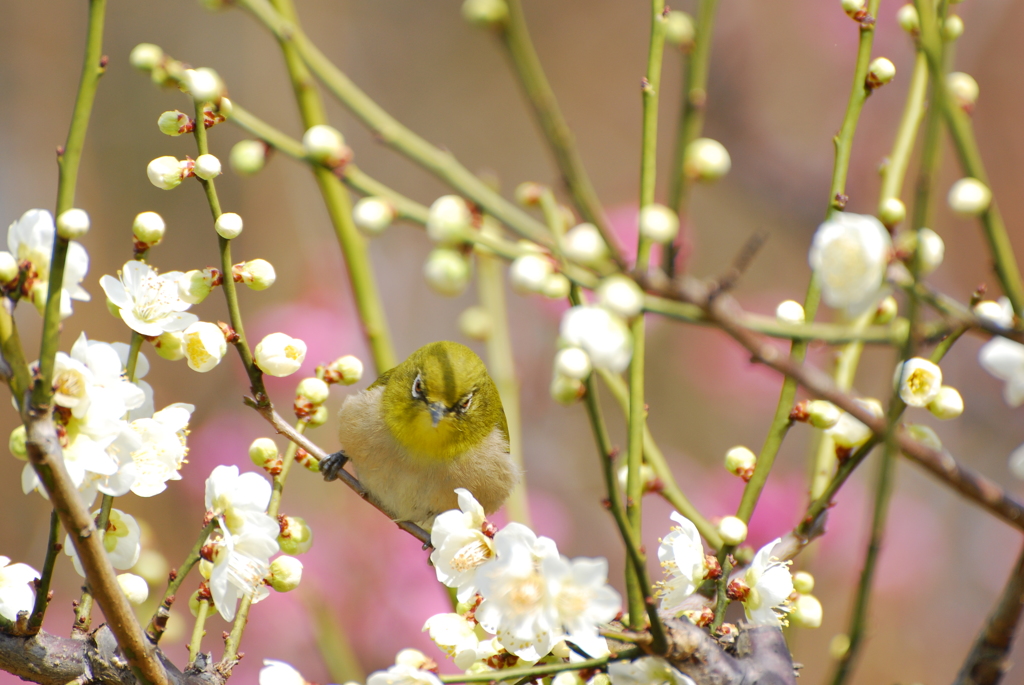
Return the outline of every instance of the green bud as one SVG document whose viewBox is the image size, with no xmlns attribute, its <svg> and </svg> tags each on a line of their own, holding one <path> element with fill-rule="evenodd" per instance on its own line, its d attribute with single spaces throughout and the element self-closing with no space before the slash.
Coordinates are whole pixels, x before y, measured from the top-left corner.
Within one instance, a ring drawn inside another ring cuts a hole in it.
<svg viewBox="0 0 1024 685">
<path fill-rule="evenodd" d="M 465 0 L 462 6 L 462 14 L 464 19 L 471 24 L 484 27 L 493 27 L 503 24 L 508 16 L 508 8 L 505 0 Z"/>
<path fill-rule="evenodd" d="M 18 425 L 12 432 L 9 438 L 9 449 L 13 456 L 18 460 L 27 461 L 27 433 L 24 425 Z"/>
<path fill-rule="evenodd" d="M 274 560 L 270 565 L 270 574 L 269 583 L 277 592 L 288 592 L 298 587 L 302 578 L 303 565 L 301 561 L 294 557 L 285 555 L 281 555 Z"/>
<path fill-rule="evenodd" d="M 270 462 L 278 458 L 279 452 L 277 445 L 271 438 L 262 437 L 254 440 L 251 444 L 248 450 L 249 457 L 253 464 L 260 468 L 264 468 Z"/>
<path fill-rule="evenodd" d="M 313 531 L 301 517 L 285 516 L 281 524 L 281 532 L 277 540 L 282 552 L 292 556 L 304 553 L 310 549 L 313 543 Z"/>
<path fill-rule="evenodd" d="M 184 113 L 176 110 L 162 112 L 158 119 L 158 127 L 161 132 L 172 137 L 181 135 L 192 130 L 193 126 L 189 117 Z"/>
<path fill-rule="evenodd" d="M 695 36 L 695 30 L 693 20 L 691 16 L 685 12 L 681 11 L 670 11 L 665 18 L 665 39 L 667 43 L 678 46 L 686 47 L 692 44 Z"/>
<path fill-rule="evenodd" d="M 306 420 L 307 426 L 313 428 L 319 427 L 327 423 L 330 417 L 330 413 L 326 406 L 320 405 Z"/>
<path fill-rule="evenodd" d="M 298 384 L 296 392 L 297 396 L 304 398 L 314 405 L 319 405 L 324 403 L 329 397 L 329 388 L 326 382 L 316 377 L 309 377 L 304 379 Z"/>
<path fill-rule="evenodd" d="M 254 175 L 264 167 L 267 155 L 267 147 L 262 141 L 254 140 L 242 140 L 234 145 L 230 153 L 229 160 L 230 165 L 237 174 L 244 176 Z"/>
</svg>

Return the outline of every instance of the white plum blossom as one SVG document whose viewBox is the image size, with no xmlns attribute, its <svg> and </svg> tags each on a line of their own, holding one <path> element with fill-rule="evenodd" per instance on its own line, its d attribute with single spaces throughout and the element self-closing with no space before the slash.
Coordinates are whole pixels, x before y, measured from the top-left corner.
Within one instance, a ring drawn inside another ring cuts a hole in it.
<svg viewBox="0 0 1024 685">
<path fill-rule="evenodd" d="M 33 608 L 35 599 L 35 591 L 32 582 L 40 577 L 40 573 L 26 564 L 22 563 L 10 564 L 10 557 L 0 556 L 0 615 L 11 621 L 16 621 L 18 613 L 23 611 L 31 612 Z"/>
<path fill-rule="evenodd" d="M 660 601 L 661 610 L 679 615 L 681 605 L 686 598 L 693 594 L 704 581 L 707 571 L 704 548 L 698 531 L 693 523 L 675 510 L 669 517 L 678 524 L 662 541 L 658 550 L 658 558 L 668 577 L 657 585 L 656 593 Z"/>
<path fill-rule="evenodd" d="M 1012 328 L 1013 326 L 1014 313 L 1012 305 L 1007 297 L 1003 296 L 998 301 L 986 300 L 981 301 L 974 305 L 973 310 L 976 316 L 988 322 L 1007 329 Z"/>
<path fill-rule="evenodd" d="M 120 273 L 119 280 L 106 274 L 101 280 L 101 285 L 109 300 L 116 306 L 123 321 L 133 330 L 145 336 L 158 336 L 165 332 L 183 330 L 199 319 L 193 314 L 185 312 L 191 305 L 180 298 L 177 282 L 182 272 L 169 272 L 161 274 L 144 262 L 134 260 L 126 263 Z"/>
<path fill-rule="evenodd" d="M 924 358 L 914 357 L 897 366 L 894 376 L 894 384 L 901 398 L 908 406 L 919 407 L 924 407 L 937 397 L 942 386 L 942 373 L 939 366 Z"/>
<path fill-rule="evenodd" d="M 825 434 L 832 438 L 836 446 L 844 448 L 855 448 L 867 442 L 873 434 L 870 428 L 847 412 L 842 412 L 838 420 L 832 427 L 825 430 Z M 884 411 L 880 403 L 873 399 L 857 399 L 855 401 L 874 416 L 879 418 L 884 415 Z"/>
<path fill-rule="evenodd" d="M 745 574 L 744 578 L 749 589 L 749 593 L 743 603 L 747 619 L 755 625 L 774 626 L 783 625 L 780 616 L 789 610 L 785 603 L 794 590 L 792 577 L 789 568 L 790 562 L 783 562 L 771 556 L 772 551 L 782 538 L 777 538 L 760 549 L 756 554 Z"/>
<path fill-rule="evenodd" d="M 582 348 L 589 356 L 594 366 L 618 373 L 625 370 L 628 366 L 632 356 L 632 339 L 627 325 L 622 319 L 601 307 L 586 305 L 581 305 L 572 308 L 563 316 L 560 329 L 560 336 L 569 345 Z"/>
<path fill-rule="evenodd" d="M 694 685 L 694 681 L 689 677 L 676 669 L 665 659 L 659 657 L 645 656 L 631 662 L 623 661 L 616 661 L 609 664 L 608 672 L 612 685 Z"/>
<path fill-rule="evenodd" d="M 830 307 L 846 309 L 851 315 L 861 313 L 876 302 L 880 295 L 883 281 L 892 246 L 890 237 L 884 226 L 873 216 L 838 212 L 829 220 L 821 224 L 815 233 L 809 255 L 809 263 L 821 283 L 822 298 Z"/>
<path fill-rule="evenodd" d="M 286 662 L 276 660 L 266 659 L 262 662 L 264 664 L 259 673 L 259 685 L 306 685 L 306 681 L 299 671 Z"/>
<path fill-rule="evenodd" d="M 458 497 L 460 510 L 447 511 L 437 516 L 431 531 L 431 543 L 434 549 L 429 557 L 440 583 L 452 588 L 456 588 L 458 601 L 466 602 L 476 593 L 477 570 L 494 557 L 495 549 L 493 539 L 482 532 L 485 521 L 485 513 L 482 507 L 467 489 L 459 488 L 454 491 Z"/>
<path fill-rule="evenodd" d="M 209 322 L 197 321 L 189 326 L 183 331 L 184 355 L 190 368 L 198 372 L 206 372 L 216 367 L 221 361 L 227 350 L 227 342 L 223 331 L 215 324 Z"/>
<path fill-rule="evenodd" d="M 9 251 L 23 267 L 27 268 L 25 287 L 32 302 L 41 313 L 44 307 L 47 294 L 51 255 L 56 228 L 51 214 L 47 210 L 33 209 L 27 211 L 9 227 L 7 242 Z M 88 271 L 89 261 L 88 254 L 80 243 L 71 240 L 68 247 L 60 297 L 60 317 L 65 318 L 72 313 L 71 300 L 89 301 L 90 296 L 80 285 Z"/>
<path fill-rule="evenodd" d="M 553 539 L 539 537 L 523 524 L 510 523 L 495 535 L 496 559 L 480 568 L 477 574 L 478 589 L 483 598 L 475 614 L 480 625 L 489 632 L 495 634 L 500 644 L 508 651 L 527 661 L 536 661 L 549 652 L 554 645 L 564 637 L 554 599 L 554 586 L 545 572 L 551 562 L 560 559 Z"/>
<path fill-rule="evenodd" d="M 138 561 L 141 550 L 141 530 L 134 517 L 113 507 L 109 514 L 108 522 L 105 530 L 100 532 L 103 536 L 103 545 L 112 565 L 115 569 L 124 570 L 130 569 Z M 64 544 L 64 553 L 71 558 L 75 570 L 80 576 L 85 577 L 85 573 L 73 544 L 71 536 L 67 534 Z M 93 514 L 94 518 L 100 515 L 98 511 Z"/>
<path fill-rule="evenodd" d="M 1000 337 L 995 337 L 982 347 L 979 353 L 979 363 L 989 373 L 1005 382 L 1004 391 L 1004 399 L 1009 406 L 1017 407 L 1024 403 L 1024 346 L 1020 343 Z"/>
<path fill-rule="evenodd" d="M 481 641 L 476 632 L 475 625 L 462 615 L 454 613 L 442 613 L 430 617 L 424 625 L 423 631 L 427 631 L 431 639 L 454 660 L 455 666 L 466 671 L 474 664 L 497 654 L 501 647 L 493 637 Z"/>
<path fill-rule="evenodd" d="M 301 366 L 305 358 L 307 347 L 303 341 L 283 333 L 273 333 L 266 336 L 258 343 L 254 352 L 255 361 L 261 370 L 269 375 L 281 377 L 289 375 L 297 371 Z"/>
<path fill-rule="evenodd" d="M 404 664 L 397 664 L 384 671 L 378 671 L 371 674 L 367 681 L 367 685 L 441 685 L 441 681 L 435 673 Z"/>
<path fill-rule="evenodd" d="M 122 463 L 120 471 L 131 475 L 130 491 L 141 497 L 150 497 L 165 491 L 167 480 L 181 480 L 179 472 L 188 453 L 186 441 L 189 420 L 194 409 L 193 404 L 175 403 L 147 418 L 136 419 L 130 423 L 132 434 L 131 447 Z"/>
<path fill-rule="evenodd" d="M 608 560 L 601 558 L 578 558 L 570 560 L 565 555 L 545 560 L 544 572 L 553 588 L 554 603 L 560 625 L 565 631 L 564 639 L 572 642 L 593 658 L 608 654 L 607 641 L 598 634 L 598 626 L 614 619 L 621 609 L 621 596 L 607 582 Z"/>
<path fill-rule="evenodd" d="M 216 516 L 222 516 L 229 530 L 240 530 L 246 519 L 252 516 L 264 515 L 270 500 L 272 489 L 270 483 L 260 474 L 253 472 L 240 474 L 237 466 L 217 466 L 206 481 L 205 502 L 206 510 Z"/>
</svg>

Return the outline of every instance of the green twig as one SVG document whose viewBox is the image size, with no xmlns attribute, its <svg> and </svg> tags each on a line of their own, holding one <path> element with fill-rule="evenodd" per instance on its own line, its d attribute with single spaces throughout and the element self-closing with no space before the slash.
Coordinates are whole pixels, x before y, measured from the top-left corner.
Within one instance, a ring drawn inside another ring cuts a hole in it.
<svg viewBox="0 0 1024 685">
<path fill-rule="evenodd" d="M 198 603 L 198 608 L 191 638 L 188 646 L 189 654 L 189 665 L 194 664 L 201 651 L 202 638 L 206 635 L 204 628 L 211 604 L 208 600 L 200 600 Z"/>
<path fill-rule="evenodd" d="M 604 667 L 612 661 L 631 660 L 644 654 L 640 648 L 630 648 L 621 652 L 608 656 L 574 662 L 558 662 L 527 667 L 496 670 L 490 670 L 480 673 L 461 675 L 444 675 L 440 677 L 441 683 L 483 683 L 499 681 L 505 681 L 519 678 L 533 680 L 539 677 L 567 671 L 597 669 Z"/>
<path fill-rule="evenodd" d="M 62 546 L 60 542 L 60 535 L 61 531 L 59 518 L 55 510 L 51 512 L 49 532 L 47 540 L 47 549 L 40 577 L 35 588 L 36 594 L 33 610 L 28 620 L 26 634 L 31 636 L 37 634 L 41 628 L 50 599 L 49 592 L 54 566 Z"/>
<path fill-rule="evenodd" d="M 201 531 L 196 541 L 183 562 L 176 570 L 172 571 L 167 587 L 160 605 L 152 617 L 146 629 L 146 635 L 154 644 L 158 643 L 164 633 L 171 606 L 175 602 L 177 594 L 185 579 L 195 565 L 199 562 L 202 548 L 217 525 L 216 520 L 211 520 Z"/>
<path fill-rule="evenodd" d="M 682 169 L 685 152 L 690 143 L 702 134 L 707 98 L 707 85 L 714 24 L 718 0 L 699 0 L 693 50 L 686 63 L 685 79 L 676 138 L 675 152 L 671 174 L 669 206 L 677 212 L 681 223 L 685 223 L 688 212 L 688 197 L 691 183 Z M 674 274 L 674 262 L 680 248 L 680 238 L 665 250 L 662 267 L 671 278 Z"/>
<path fill-rule="evenodd" d="M 538 122 L 547 140 L 572 200 L 584 220 L 596 226 L 607 244 L 612 258 L 621 267 L 625 266 L 617 239 L 609 227 L 598 197 L 576 148 L 572 132 L 564 118 L 531 40 L 520 0 L 507 0 L 509 15 L 502 27 L 501 36 L 524 92 L 533 109 Z"/>
<path fill-rule="evenodd" d="M 901 120 L 893 147 L 881 172 L 882 178 L 879 203 L 880 207 L 888 199 L 899 199 L 917 132 L 924 113 L 925 98 L 928 84 L 928 71 L 927 62 L 923 53 L 918 50 Z"/>
<path fill-rule="evenodd" d="M 91 627 L 91 613 L 93 606 L 93 596 L 91 588 L 86 585 L 75 609 L 75 621 L 73 627 L 73 634 L 87 635 Z M 101 507 L 95 518 L 95 523 L 101 543 L 105 536 L 109 522 L 110 513 L 114 497 L 108 495 L 104 495 L 101 502 Z"/>
</svg>

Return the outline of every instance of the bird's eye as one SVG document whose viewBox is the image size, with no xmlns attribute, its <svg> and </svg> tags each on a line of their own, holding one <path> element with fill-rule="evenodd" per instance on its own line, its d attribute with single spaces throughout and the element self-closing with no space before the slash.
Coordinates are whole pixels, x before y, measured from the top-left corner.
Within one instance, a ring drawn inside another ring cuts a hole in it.
<svg viewBox="0 0 1024 685">
<path fill-rule="evenodd" d="M 412 386 L 412 397 L 416 399 L 424 399 L 423 388 L 423 384 L 422 379 L 420 374 L 417 375 Z"/>
<path fill-rule="evenodd" d="M 470 392 L 457 404 L 456 408 L 458 412 L 463 413 L 467 411 L 471 405 L 473 394 L 474 393 Z"/>
</svg>

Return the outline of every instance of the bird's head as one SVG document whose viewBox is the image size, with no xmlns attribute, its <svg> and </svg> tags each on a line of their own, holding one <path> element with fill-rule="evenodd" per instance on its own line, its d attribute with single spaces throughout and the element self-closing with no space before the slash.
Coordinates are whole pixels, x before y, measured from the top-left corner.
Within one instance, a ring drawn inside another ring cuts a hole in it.
<svg viewBox="0 0 1024 685">
<path fill-rule="evenodd" d="M 507 433 L 505 418 L 498 392 L 481 359 L 469 348 L 458 343 L 445 341 L 428 344 L 414 352 L 408 359 L 388 373 L 384 383 L 382 406 L 384 420 L 394 437 L 416 457 L 434 460 L 453 459 L 481 442 L 498 426 Z"/>
</svg>

